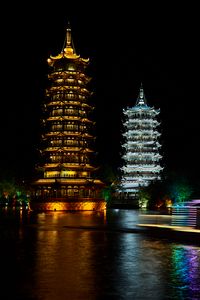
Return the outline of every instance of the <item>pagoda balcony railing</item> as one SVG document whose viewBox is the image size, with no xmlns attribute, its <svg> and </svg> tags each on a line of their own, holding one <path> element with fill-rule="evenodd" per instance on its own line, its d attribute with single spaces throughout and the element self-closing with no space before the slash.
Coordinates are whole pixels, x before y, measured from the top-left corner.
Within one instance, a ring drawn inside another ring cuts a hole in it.
<svg viewBox="0 0 200 300">
<path fill-rule="evenodd" d="M 61 130 L 70 131 L 79 131 L 79 126 L 77 125 L 63 125 L 65 126 L 61 125 L 53 125 L 52 128 L 53 132 L 54 130 L 57 131 L 63 131 Z"/>
<path fill-rule="evenodd" d="M 82 146 L 80 147 L 86 146 L 84 142 L 82 141 L 75 140 L 71 140 L 63 141 L 62 139 L 59 141 L 52 141 L 51 145 L 48 146 L 48 148 L 54 147 L 52 148 L 68 147 L 78 147 Z"/>
<path fill-rule="evenodd" d="M 157 126 L 153 124 L 149 125 L 137 125 L 139 126 L 132 124 L 126 124 L 123 126 L 127 129 L 125 130 L 137 131 L 135 132 L 139 131 L 143 131 L 156 130 L 156 128 Z"/>
<path fill-rule="evenodd" d="M 79 91 L 66 91 L 63 93 L 58 93 L 58 91 L 51 91 L 47 92 L 46 90 L 46 96 L 49 97 L 49 102 L 54 102 L 61 101 L 59 102 L 70 101 L 76 101 L 80 103 L 84 103 L 87 102 L 88 96 L 89 95 L 84 94 Z"/>
<path fill-rule="evenodd" d="M 132 172 L 127 172 L 126 170 L 122 170 L 124 174 L 124 177 L 128 176 L 132 176 L 134 177 L 139 176 L 137 177 L 143 176 L 145 176 L 143 175 L 147 176 L 151 178 L 154 177 L 158 178 L 158 177 L 160 174 L 160 170 L 156 171 L 149 170 L 149 171 L 144 169 L 143 170 Z M 137 175 L 138 172 L 141 175 Z"/>
<path fill-rule="evenodd" d="M 149 182 L 151 181 L 160 180 L 160 177 L 157 173 L 156 175 L 154 174 L 145 175 L 145 176 L 144 178 L 142 173 L 141 176 L 139 176 L 137 177 L 133 175 L 133 177 L 129 177 L 124 174 L 122 181 L 122 182 L 126 182 L 131 183 L 137 181 L 141 181 L 141 180 Z"/>
<path fill-rule="evenodd" d="M 138 149 L 138 144 L 126 144 L 124 145 L 123 146 L 124 150 L 124 154 L 126 154 L 130 152 L 131 153 L 135 153 L 135 155 L 140 153 L 143 154 L 143 153 L 146 154 L 150 154 L 150 153 L 154 154 L 159 152 L 159 150 L 160 149 L 151 147 L 150 149 L 146 150 L 142 148 L 142 145 L 140 149 Z"/>
<path fill-rule="evenodd" d="M 155 136 L 157 137 L 161 135 L 160 134 L 158 131 L 146 130 L 142 130 L 144 131 L 140 130 L 141 131 L 136 130 L 129 130 L 123 134 L 123 136 L 128 138 L 129 139 L 131 138 L 132 139 L 144 137 L 145 138 L 151 138 Z"/>
<path fill-rule="evenodd" d="M 62 108 L 60 111 L 57 111 L 55 110 L 51 112 L 50 117 L 55 117 L 60 116 L 64 117 L 62 116 L 80 116 L 80 111 L 79 113 L 78 108 L 76 111 L 70 112 L 63 112 Z"/>
<path fill-rule="evenodd" d="M 157 140 L 156 138 L 152 139 L 154 138 L 136 138 L 138 139 L 134 138 L 136 139 L 128 139 L 127 143 L 123 145 L 126 145 L 130 147 L 132 147 L 132 145 L 135 149 L 135 145 L 137 148 L 139 144 L 139 146 L 145 145 L 143 146 L 147 145 L 151 145 L 156 144 L 154 143 L 158 141 Z"/>
<path fill-rule="evenodd" d="M 129 143 L 122 145 L 122 147 L 127 151 L 125 152 L 130 152 L 128 151 L 135 153 L 157 153 L 159 149 L 161 146 L 162 145 L 157 145 L 155 148 L 152 142 L 152 144 L 147 144 L 147 142 L 142 143 L 136 142 L 134 143 L 129 144 Z M 150 146 L 148 149 L 145 149 L 147 145 L 151 145 Z"/>
<path fill-rule="evenodd" d="M 155 179 L 155 180 L 160 178 L 159 175 L 159 174 L 143 172 L 139 173 L 141 174 L 131 173 L 133 174 L 128 173 L 124 173 L 123 175 L 123 179 L 129 181 L 133 181 L 137 180 L 137 181 L 142 179 L 146 180 L 150 180 Z"/>
<path fill-rule="evenodd" d="M 135 147 L 134 148 L 128 147 L 128 146 L 127 144 L 125 148 L 128 149 L 125 151 L 129 152 L 129 148 L 131 153 L 130 155 L 134 156 L 139 154 L 143 155 L 144 153 L 144 155 L 148 154 L 151 155 L 155 155 L 157 153 L 157 149 L 148 149 L 146 150 L 141 147 L 140 149 L 139 149 Z M 127 153 L 124 155 L 128 155 Z"/>
<path fill-rule="evenodd" d="M 86 78 L 90 79 L 90 77 L 84 73 L 75 71 L 64 70 L 62 71 L 55 71 L 51 72 L 48 76 L 49 78 L 56 77 L 58 76 L 62 78 L 66 78 L 73 77 L 86 79 Z"/>
<path fill-rule="evenodd" d="M 60 94 L 62 93 L 53 92 L 51 91 L 49 95 L 51 96 L 51 103 L 55 101 L 57 104 L 57 101 L 73 100 L 77 100 L 78 102 L 79 103 L 84 100 L 87 99 L 86 97 L 78 93 L 67 92 Z M 48 93 L 47 94 L 48 96 Z"/>
<path fill-rule="evenodd" d="M 145 173 L 148 169 L 148 172 L 160 172 L 162 169 L 163 168 L 158 165 L 153 164 L 149 163 L 150 164 L 146 163 L 142 163 L 144 164 L 137 163 L 139 164 L 129 164 L 126 166 L 125 166 L 121 168 L 125 171 L 123 172 L 132 173 L 130 172 L 136 173 L 141 171 L 145 171 Z"/>
<path fill-rule="evenodd" d="M 86 103 L 78 101 L 72 101 L 72 99 L 71 99 L 68 101 L 63 100 L 57 101 L 53 101 L 48 103 L 47 106 L 49 107 L 53 107 L 60 106 L 62 109 L 64 106 L 64 109 L 68 109 L 69 106 L 73 106 L 74 111 L 75 110 L 79 110 L 80 112 L 80 108 L 85 108 L 83 109 L 88 111 L 88 109 L 90 110 L 94 109 L 94 107 Z"/>
<path fill-rule="evenodd" d="M 56 175 L 44 175 L 44 178 L 72 178 L 77 179 L 75 178 L 79 179 L 77 178 L 86 179 L 91 179 L 91 177 L 84 175 L 77 175 L 79 174 L 74 175 L 62 174 L 64 175 L 58 174 L 54 174 Z"/>
<path fill-rule="evenodd" d="M 69 147 L 60 146 L 56 147 L 49 147 L 44 150 L 45 151 L 60 151 L 58 150 L 62 149 L 62 151 L 79 151 L 80 149 L 80 147 Z"/>
<path fill-rule="evenodd" d="M 71 106 L 78 107 L 82 106 L 82 101 L 80 101 L 76 96 L 76 100 L 72 99 L 74 98 L 64 99 L 55 99 L 57 100 L 50 99 L 52 100 L 47 103 L 47 106 Z"/>
<path fill-rule="evenodd" d="M 134 122 L 148 122 L 157 121 L 155 117 L 150 114 L 147 116 L 145 115 L 141 115 L 138 117 L 137 118 L 135 113 L 132 114 L 128 113 L 129 114 L 125 113 L 124 113 L 126 120 L 128 119 L 129 121 Z"/>
<path fill-rule="evenodd" d="M 81 136 L 81 133 L 78 131 L 74 132 L 76 131 L 64 131 L 62 130 L 58 131 L 52 130 L 48 132 L 44 135 L 48 137 L 49 136 L 60 136 L 62 133 L 62 136 Z"/>
<path fill-rule="evenodd" d="M 149 118 L 149 121 L 143 120 L 138 120 L 130 119 L 124 123 L 124 125 L 128 125 L 140 127 L 143 126 L 148 126 L 146 127 L 153 126 L 157 126 L 161 124 L 159 122 L 155 120 L 150 120 Z"/>
<path fill-rule="evenodd" d="M 133 135 L 137 137 L 138 135 L 138 137 L 147 136 L 160 136 L 160 133 L 157 131 L 155 131 L 151 129 L 142 130 L 141 128 L 141 130 L 137 129 L 131 129 L 124 133 L 124 136 L 133 136 Z"/>
<path fill-rule="evenodd" d="M 60 76 L 56 76 L 53 78 L 52 85 L 56 86 L 60 85 L 59 86 L 65 85 L 63 86 L 73 86 L 73 85 L 82 87 L 86 87 L 88 82 L 90 82 L 85 79 L 86 78 L 77 78 L 77 76 L 66 76 L 64 77 Z"/>
<path fill-rule="evenodd" d="M 153 124 L 160 124 L 156 119 L 148 118 L 149 119 L 145 118 L 141 119 L 136 118 L 138 119 L 133 118 L 129 118 L 125 123 L 125 124 L 128 123 L 139 125 L 148 124 L 146 125 Z"/>
<path fill-rule="evenodd" d="M 59 116 L 51 116 L 47 118 L 47 121 L 57 121 L 61 123 L 62 125 L 64 121 L 75 121 L 85 123 L 94 123 L 94 122 L 83 116 L 66 115 L 61 115 Z M 58 122 L 57 124 L 59 125 Z M 73 125 L 75 124 L 70 124 Z"/>
<path fill-rule="evenodd" d="M 128 168 L 133 169 L 134 167 L 134 169 L 138 167 L 139 168 L 148 167 L 148 169 L 151 165 L 152 168 L 159 168 L 159 164 L 155 161 L 150 161 L 145 160 L 141 161 L 126 161 L 126 167 L 124 168 Z"/>
<path fill-rule="evenodd" d="M 44 169 L 55 169 L 55 170 L 59 168 L 63 168 L 70 169 L 72 168 L 78 170 L 91 170 L 96 169 L 88 163 L 84 162 L 86 163 L 76 162 L 63 162 L 65 163 L 57 162 L 53 162 L 51 163 L 47 163 L 44 165 Z"/>
<path fill-rule="evenodd" d="M 160 112 L 158 112 L 154 110 L 138 111 L 140 110 L 127 110 L 123 112 L 125 116 L 129 117 L 127 118 L 138 119 L 151 119 L 155 117 Z"/>
<path fill-rule="evenodd" d="M 131 162 L 134 161 L 138 161 L 138 162 L 142 161 L 146 161 L 150 160 L 153 161 L 157 161 L 161 159 L 162 157 L 162 156 L 156 153 L 148 154 L 147 156 L 147 153 L 139 155 L 141 154 L 138 154 L 138 153 L 134 155 L 130 154 L 126 154 L 122 156 L 123 158 L 124 159 Z"/>
<path fill-rule="evenodd" d="M 125 160 L 130 161 L 137 160 L 139 161 L 143 159 L 148 160 L 153 160 L 151 161 L 155 160 L 156 161 L 162 158 L 163 157 L 155 152 L 149 153 L 145 152 L 141 153 L 142 152 L 135 152 L 137 153 L 130 155 L 132 154 L 125 154 L 122 156 Z"/>
<path fill-rule="evenodd" d="M 161 156 L 158 151 L 159 150 L 155 151 L 141 151 L 143 150 L 139 151 L 135 150 L 134 148 L 126 147 L 123 156 L 127 158 L 127 159 L 130 158 L 135 159 L 137 157 L 147 157 L 145 158 L 154 157 L 161 157 Z"/>
<path fill-rule="evenodd" d="M 79 126 L 78 130 L 79 129 L 78 131 L 77 128 L 73 129 L 71 128 L 69 131 L 69 127 L 67 131 L 65 126 L 65 128 L 61 127 L 60 130 L 56 125 L 56 128 L 51 128 L 48 133 L 59 133 L 57 134 L 63 133 L 68 136 L 73 136 L 78 134 L 82 137 L 86 137 L 87 138 L 86 134 L 87 134 L 86 130 L 85 129 L 81 129 Z"/>
<path fill-rule="evenodd" d="M 77 116 L 81 118 L 85 118 L 86 117 L 86 113 L 82 111 L 79 111 L 77 108 L 77 110 L 73 112 L 64 111 L 58 112 L 60 111 L 55 111 L 51 112 L 50 118 L 51 117 L 58 117 L 56 116 L 65 117 L 69 117 L 67 116 L 72 117 L 70 116 L 74 117 L 78 117 Z"/>
<path fill-rule="evenodd" d="M 131 161 L 131 159 L 127 160 L 129 159 L 125 159 L 126 163 L 131 166 L 134 166 L 141 165 L 139 166 L 143 165 L 141 166 L 146 165 L 151 165 L 153 166 L 158 163 L 160 159 L 150 159 L 152 158 L 140 160 L 141 159 L 134 159 L 134 157 Z"/>
<path fill-rule="evenodd" d="M 50 136 L 55 137 L 59 136 L 63 135 L 61 136 L 75 137 L 79 137 L 83 139 L 94 139 L 94 136 L 91 135 L 87 133 L 83 132 L 66 131 L 60 130 L 62 131 L 50 131 L 46 133 L 45 132 L 45 137 L 52 137 Z"/>
<path fill-rule="evenodd" d="M 136 133 L 134 134 L 144 132 L 154 131 L 152 132 L 157 132 L 157 130 L 156 126 L 134 126 L 130 124 L 128 125 L 126 125 L 124 126 L 126 131 L 129 131 L 127 132 L 132 131 Z"/>
<path fill-rule="evenodd" d="M 146 158 L 153 157 L 157 157 L 158 153 L 158 151 L 150 152 L 152 151 L 138 151 L 134 149 L 131 148 L 131 149 L 127 147 L 125 153 L 124 152 L 123 157 L 126 157 L 128 160 L 130 158 L 134 159 L 138 157 L 148 157 Z M 161 157 L 160 155 L 159 157 Z"/>
<path fill-rule="evenodd" d="M 157 138 L 155 137 L 143 137 L 145 136 L 141 137 L 127 138 L 127 143 L 125 144 L 133 144 L 131 145 L 138 144 L 136 145 L 141 144 L 143 143 L 145 145 L 146 143 L 153 144 L 156 142 L 157 142 Z"/>
<path fill-rule="evenodd" d="M 62 116 L 58 115 L 60 116 L 51 116 L 47 118 L 47 121 L 60 121 L 64 122 L 62 121 L 66 120 L 68 121 L 69 120 L 73 121 L 76 120 L 74 121 L 80 120 L 80 117 L 71 115 L 72 116 Z"/>
<path fill-rule="evenodd" d="M 137 181 L 137 182 L 143 180 L 155 179 L 155 180 L 159 177 L 154 175 L 156 174 L 147 174 L 141 173 L 139 174 L 136 176 L 137 175 L 130 176 L 130 174 L 124 174 L 123 176 L 123 180 L 126 181 L 132 182 Z"/>
<path fill-rule="evenodd" d="M 79 81 L 81 80 L 77 81 L 76 79 L 69 79 L 57 78 L 53 83 L 54 88 L 55 87 L 60 86 L 78 87 L 82 87 L 81 88 L 87 87 L 86 86 L 83 81 Z"/>
<path fill-rule="evenodd" d="M 155 145 L 153 144 L 158 143 L 156 138 L 152 139 L 152 136 L 151 138 L 149 137 L 145 139 L 137 139 L 137 141 L 134 137 L 134 139 L 129 138 L 129 140 L 128 138 L 126 143 L 127 145 L 129 144 L 142 146 L 140 145 Z"/>
<path fill-rule="evenodd" d="M 94 152 L 91 149 L 84 147 L 85 148 L 81 147 L 49 147 L 45 149 L 42 151 L 47 152 L 53 152 L 55 155 L 55 151 L 57 153 L 65 153 L 69 151 L 70 153 L 73 152 L 74 152 L 76 156 L 77 152 L 84 153 L 89 153 Z"/>
<path fill-rule="evenodd" d="M 83 90 L 87 91 L 87 89 L 85 86 L 81 86 L 76 83 L 78 82 L 63 82 L 62 84 L 57 82 L 58 83 L 54 82 L 52 86 L 48 89 L 46 90 L 62 89 L 60 90 L 65 89 L 69 90 L 73 89 L 71 90 L 76 89 L 74 90 L 79 89 L 85 89 Z"/>
<path fill-rule="evenodd" d="M 129 141 L 137 139 L 158 139 L 160 137 L 160 133 L 159 132 L 157 133 L 156 131 L 153 133 L 149 131 L 149 133 L 147 130 L 138 132 L 139 131 L 134 130 L 130 130 L 125 133 L 127 134 L 124 134 L 124 137 Z"/>
<path fill-rule="evenodd" d="M 77 162 L 74 162 L 70 163 L 64 163 L 64 166 L 62 163 L 62 166 L 66 167 L 75 166 L 79 166 L 79 163 Z M 59 167 L 59 163 L 47 163 L 46 162 L 45 167 Z"/>
<path fill-rule="evenodd" d="M 155 153 L 151 155 L 124 155 L 123 157 L 126 161 L 131 162 L 135 161 L 139 162 L 150 161 L 154 162 L 158 162 L 162 157 L 161 155 L 156 155 Z"/>
<path fill-rule="evenodd" d="M 148 142 L 150 144 L 154 144 L 159 143 L 157 137 L 153 136 L 141 136 L 143 137 L 136 136 L 132 137 L 134 136 L 131 136 L 126 138 L 126 142 L 124 143 L 128 144 L 126 143 L 134 144 L 138 144 L 138 142 L 143 143 L 144 141 L 144 143 Z"/>
<path fill-rule="evenodd" d="M 77 92 L 84 95 L 89 95 L 92 93 L 88 91 L 85 87 L 81 87 L 76 85 L 69 85 L 71 86 L 65 85 L 59 85 L 57 86 L 53 86 L 46 90 L 47 95 L 48 93 L 62 91 L 62 95 L 64 93 L 70 93 L 70 91 L 75 92 Z"/>
</svg>

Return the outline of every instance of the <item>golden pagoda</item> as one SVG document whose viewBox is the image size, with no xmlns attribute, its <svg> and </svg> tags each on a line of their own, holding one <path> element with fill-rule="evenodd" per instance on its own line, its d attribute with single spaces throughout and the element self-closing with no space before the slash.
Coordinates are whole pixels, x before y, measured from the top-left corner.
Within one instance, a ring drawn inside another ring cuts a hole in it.
<svg viewBox="0 0 200 300">
<path fill-rule="evenodd" d="M 105 201 L 100 196 L 103 184 L 100 180 L 93 177 L 94 171 L 97 169 L 91 165 L 91 156 L 93 152 L 92 145 L 95 138 L 91 133 L 95 123 L 89 118 L 90 114 L 94 107 L 90 106 L 89 99 L 92 93 L 87 89 L 87 85 L 91 79 L 84 73 L 89 63 L 89 59 L 85 59 L 76 54 L 75 49 L 73 45 L 70 26 L 68 24 L 64 45 L 61 53 L 56 56 L 50 56 L 47 61 L 50 69 L 48 76 L 49 82 L 49 87 L 46 91 L 46 101 L 44 105 L 45 115 L 43 122 L 44 124 L 44 130 L 42 137 L 44 147 L 41 152 L 44 163 L 40 167 L 44 175 L 33 183 L 34 189 L 33 199 L 30 204 L 33 209 L 50 210 L 101 210 L 105 208 Z"/>
</svg>

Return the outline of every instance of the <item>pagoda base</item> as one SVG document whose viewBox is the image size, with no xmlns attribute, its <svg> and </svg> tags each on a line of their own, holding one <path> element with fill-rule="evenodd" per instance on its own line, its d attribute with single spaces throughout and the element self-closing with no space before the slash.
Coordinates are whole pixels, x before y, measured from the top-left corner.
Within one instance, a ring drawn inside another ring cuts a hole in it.
<svg viewBox="0 0 200 300">
<path fill-rule="evenodd" d="M 51 199 L 51 201 L 43 201 L 39 202 L 34 200 L 30 202 L 30 209 L 36 211 L 102 211 L 106 209 L 106 201 L 103 199 L 93 199 L 88 198 L 86 199 L 79 199 L 71 201 L 65 201 L 57 199 Z"/>
</svg>

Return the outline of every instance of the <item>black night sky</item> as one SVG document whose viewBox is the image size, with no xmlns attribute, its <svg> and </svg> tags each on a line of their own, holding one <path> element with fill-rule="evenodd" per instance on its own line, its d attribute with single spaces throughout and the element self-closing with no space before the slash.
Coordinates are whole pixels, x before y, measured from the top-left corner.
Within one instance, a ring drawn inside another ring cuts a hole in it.
<svg viewBox="0 0 200 300">
<path fill-rule="evenodd" d="M 40 134 L 41 105 L 43 100 L 47 81 L 47 58 L 60 52 L 63 45 L 67 24 L 70 20 L 73 39 L 77 54 L 90 59 L 89 75 L 93 77 L 90 88 L 94 91 L 92 100 L 95 105 L 96 131 L 96 149 L 98 153 L 98 163 L 103 164 L 110 164 L 115 170 L 119 166 L 120 160 L 121 126 L 122 108 L 128 105 L 134 105 L 139 91 L 140 83 L 143 82 L 144 89 L 148 104 L 160 109 L 162 151 L 164 156 L 163 164 L 168 169 L 200 178 L 199 173 L 200 166 L 199 145 L 200 122 L 199 115 L 199 74 L 197 64 L 199 60 L 198 32 L 199 24 L 197 13 L 197 7 L 187 6 L 182 3 L 179 7 L 162 4 L 162 6 L 142 4 L 138 5 L 122 4 L 108 7 L 102 2 L 94 7 L 85 4 L 80 8 L 78 3 L 70 6 L 68 1 L 43 5 L 30 1 L 27 5 L 18 3 L 9 7 L 4 6 L 2 13 L 5 17 L 1 23 L 1 110 L 0 126 L 1 146 L 0 165 L 1 177 L 7 174 L 22 177 L 31 176 L 37 157 L 37 151 Z"/>
</svg>

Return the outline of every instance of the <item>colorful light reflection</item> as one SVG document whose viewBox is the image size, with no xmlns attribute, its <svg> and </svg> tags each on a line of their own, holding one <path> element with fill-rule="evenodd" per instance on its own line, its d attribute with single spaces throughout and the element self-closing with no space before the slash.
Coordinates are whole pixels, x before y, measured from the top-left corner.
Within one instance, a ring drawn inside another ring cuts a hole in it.
<svg viewBox="0 0 200 300">
<path fill-rule="evenodd" d="M 200 248 L 198 247 L 184 246 L 180 246 L 174 245 L 172 249 L 172 274 L 171 272 L 172 280 L 172 284 L 171 288 L 173 293 L 177 295 L 178 294 L 179 299 L 200 299 Z"/>
</svg>

